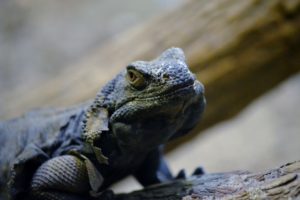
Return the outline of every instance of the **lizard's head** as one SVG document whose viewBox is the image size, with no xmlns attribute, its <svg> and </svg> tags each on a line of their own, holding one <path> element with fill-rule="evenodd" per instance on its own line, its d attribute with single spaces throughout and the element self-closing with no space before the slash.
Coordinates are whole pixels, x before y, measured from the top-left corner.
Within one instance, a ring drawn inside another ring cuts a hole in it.
<svg viewBox="0 0 300 200">
<path fill-rule="evenodd" d="M 110 120 L 110 125 L 121 145 L 133 147 L 137 145 L 148 146 L 156 146 L 165 142 L 171 138 L 185 133 L 195 126 L 201 115 L 204 109 L 205 104 L 204 93 L 204 87 L 188 69 L 183 51 L 178 48 L 170 48 L 164 52 L 156 59 L 148 62 L 144 61 L 137 61 L 132 63 L 109 84 L 109 93 L 108 98 L 111 103 Z M 104 88 L 103 92 L 108 89 Z"/>
</svg>

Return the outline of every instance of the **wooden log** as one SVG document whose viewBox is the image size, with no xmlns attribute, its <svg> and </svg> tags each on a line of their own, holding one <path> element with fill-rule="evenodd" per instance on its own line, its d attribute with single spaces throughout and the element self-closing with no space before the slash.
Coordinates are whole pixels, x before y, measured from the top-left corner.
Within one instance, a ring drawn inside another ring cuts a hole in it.
<svg viewBox="0 0 300 200">
<path fill-rule="evenodd" d="M 152 59 L 170 46 L 179 46 L 186 52 L 188 62 L 192 70 L 205 85 L 208 105 L 201 126 L 196 127 L 195 132 L 208 127 L 237 113 L 251 101 L 300 69 L 300 0 L 274 0 L 270 1 L 264 0 L 254 0 L 244 1 L 236 0 L 204 1 L 191 0 L 176 10 L 117 36 L 113 40 L 109 41 L 92 55 L 84 59 L 79 63 L 69 67 L 58 75 L 56 79 L 46 80 L 40 84 L 33 87 L 22 86 L 14 91 L 0 94 L 2 100 L 0 114 L 6 118 L 19 115 L 25 111 L 39 106 L 67 106 L 94 97 L 98 89 L 102 86 L 130 62 L 137 59 Z"/>
<path fill-rule="evenodd" d="M 115 200 L 154 200 L 194 200 L 217 199 L 233 199 L 237 200 L 256 199 L 266 199 L 270 200 L 275 199 L 300 199 L 300 161 L 284 165 L 278 168 L 262 173 L 252 173 L 245 171 L 239 171 L 224 173 L 206 174 L 202 176 L 194 176 L 184 180 L 179 180 L 164 184 L 152 186 L 139 191 L 137 191 L 127 194 L 116 195 Z"/>
</svg>

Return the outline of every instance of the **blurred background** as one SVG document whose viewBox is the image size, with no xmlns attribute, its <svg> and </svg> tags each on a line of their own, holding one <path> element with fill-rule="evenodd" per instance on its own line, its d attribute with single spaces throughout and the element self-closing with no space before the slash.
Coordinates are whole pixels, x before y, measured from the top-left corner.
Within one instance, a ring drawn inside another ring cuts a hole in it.
<svg viewBox="0 0 300 200">
<path fill-rule="evenodd" d="M 260 171 L 279 166 L 287 162 L 300 159 L 300 76 L 298 72 L 300 67 L 299 33 L 300 20 L 299 1 L 295 0 L 283 2 L 277 1 L 236 1 L 232 0 L 212 1 L 154 0 L 150 1 L 129 0 L 125 1 L 105 0 L 98 1 L 64 0 L 46 0 L 42 1 L 24 0 L 0 0 L 0 120 L 16 117 L 36 107 L 47 106 L 66 106 L 75 104 L 95 96 L 97 90 L 131 61 L 138 59 L 151 59 L 158 55 L 162 50 L 172 46 L 180 46 L 186 53 L 191 69 L 206 86 L 207 98 L 207 111 L 203 120 L 189 138 L 173 142 L 166 156 L 174 174 L 184 167 L 189 174 L 198 166 L 203 166 L 207 172 L 215 172 L 240 170 Z M 125 192 L 141 187 L 130 177 L 114 186 L 115 192 Z"/>
</svg>

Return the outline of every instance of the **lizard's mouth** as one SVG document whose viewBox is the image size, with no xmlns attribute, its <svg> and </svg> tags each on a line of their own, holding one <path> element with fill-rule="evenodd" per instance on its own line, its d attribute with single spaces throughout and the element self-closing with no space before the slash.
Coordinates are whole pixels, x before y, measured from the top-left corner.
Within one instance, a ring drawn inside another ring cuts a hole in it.
<svg viewBox="0 0 300 200">
<path fill-rule="evenodd" d="M 165 91 L 161 91 L 159 95 L 155 94 L 151 94 L 147 96 L 139 96 L 134 99 L 134 100 L 141 101 L 160 100 L 169 100 L 169 99 L 178 97 L 182 96 L 187 95 L 187 97 L 196 93 L 194 92 L 199 92 L 203 93 L 204 88 L 202 84 L 198 81 L 197 80 L 190 83 L 184 84 L 175 86 L 164 90 Z"/>
<path fill-rule="evenodd" d="M 184 102 L 185 105 L 189 105 L 189 102 L 192 102 L 199 98 L 204 98 L 204 86 L 198 81 L 196 80 L 191 83 L 169 88 L 165 89 L 154 94 L 150 94 L 146 96 L 135 96 L 127 99 L 123 101 L 116 105 L 116 111 L 112 114 L 111 119 L 113 121 L 118 119 L 126 113 L 126 118 L 127 120 L 134 116 L 136 116 L 136 112 L 145 112 L 151 111 L 152 113 L 162 109 L 173 109 L 178 108 L 178 105 L 180 105 Z M 133 109 L 137 107 L 139 109 Z"/>
</svg>

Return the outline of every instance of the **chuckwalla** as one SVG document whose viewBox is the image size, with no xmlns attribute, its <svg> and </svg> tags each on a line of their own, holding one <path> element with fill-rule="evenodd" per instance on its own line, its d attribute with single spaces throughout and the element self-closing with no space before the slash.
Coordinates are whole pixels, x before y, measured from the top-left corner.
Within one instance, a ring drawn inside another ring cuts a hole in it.
<svg viewBox="0 0 300 200">
<path fill-rule="evenodd" d="M 40 109 L 26 114 L 22 117 L 0 123 L 0 199 L 14 199 L 69 200 L 75 200 L 101 198 L 102 192 L 113 183 L 131 174 L 144 186 L 167 181 L 174 178 L 162 156 L 163 144 L 187 133 L 196 125 L 203 112 L 205 106 L 204 87 L 188 69 L 183 51 L 179 48 L 169 48 L 157 58 L 151 61 L 137 61 L 130 64 L 119 74 L 100 90 L 94 101 L 69 108 L 59 109 Z"/>
</svg>

